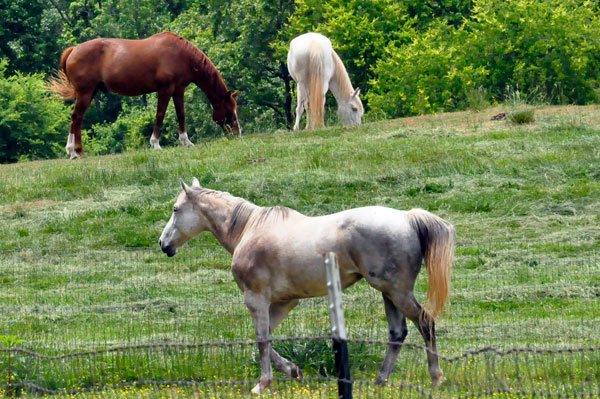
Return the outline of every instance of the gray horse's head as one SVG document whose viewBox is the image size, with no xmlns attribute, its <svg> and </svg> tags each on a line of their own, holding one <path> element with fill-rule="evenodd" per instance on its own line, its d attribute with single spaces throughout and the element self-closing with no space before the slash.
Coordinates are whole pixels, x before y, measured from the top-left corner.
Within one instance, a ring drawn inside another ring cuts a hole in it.
<svg viewBox="0 0 600 399">
<path fill-rule="evenodd" d="M 200 233 L 209 229 L 209 223 L 201 210 L 197 200 L 198 192 L 201 187 L 198 180 L 195 177 L 191 187 L 180 180 L 182 191 L 179 195 L 173 208 L 173 212 L 158 241 L 162 251 L 170 257 L 175 255 L 178 248 Z"/>
</svg>

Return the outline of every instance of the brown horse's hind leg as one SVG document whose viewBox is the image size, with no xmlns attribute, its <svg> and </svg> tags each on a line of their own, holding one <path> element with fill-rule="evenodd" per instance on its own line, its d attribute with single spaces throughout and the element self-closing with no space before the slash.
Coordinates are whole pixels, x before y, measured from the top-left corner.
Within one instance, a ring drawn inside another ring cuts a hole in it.
<svg viewBox="0 0 600 399">
<path fill-rule="evenodd" d="M 298 300 L 284 301 L 286 302 L 273 303 L 270 305 L 269 314 L 269 331 L 272 332 L 298 303 Z M 303 375 L 301 369 L 292 362 L 284 358 L 271 347 L 270 352 L 270 358 L 276 369 L 286 374 L 292 378 L 303 381 Z"/>
<path fill-rule="evenodd" d="M 416 325 L 424 340 L 427 348 L 428 369 L 431 377 L 433 386 L 439 386 L 445 379 L 442 370 L 440 369 L 436 345 L 435 328 L 434 320 L 424 311 L 412 293 L 410 296 L 397 296 L 393 298 L 394 305 L 409 319 Z"/>
<path fill-rule="evenodd" d="M 389 342 L 397 344 L 398 345 L 388 345 L 386 355 L 379 374 L 376 378 L 376 383 L 382 385 L 387 383 L 388 378 L 394 367 L 401 349 L 401 345 L 406 337 L 408 332 L 405 317 L 392 302 L 392 301 L 383 294 L 383 298 L 385 307 L 385 312 L 389 328 Z"/>
<path fill-rule="evenodd" d="M 93 92 L 83 93 L 77 92 L 76 103 L 71 115 L 71 121 L 70 132 L 66 147 L 66 150 L 69 155 L 71 160 L 77 159 L 79 157 L 86 157 L 86 156 L 82 149 L 81 132 L 81 127 L 85 113 L 89 107 L 90 104 L 93 97 Z"/>
<path fill-rule="evenodd" d="M 193 146 L 193 143 L 189 140 L 185 124 L 184 96 L 184 89 L 179 89 L 174 92 L 173 99 L 174 103 L 179 126 L 179 140 L 182 146 Z"/>
</svg>

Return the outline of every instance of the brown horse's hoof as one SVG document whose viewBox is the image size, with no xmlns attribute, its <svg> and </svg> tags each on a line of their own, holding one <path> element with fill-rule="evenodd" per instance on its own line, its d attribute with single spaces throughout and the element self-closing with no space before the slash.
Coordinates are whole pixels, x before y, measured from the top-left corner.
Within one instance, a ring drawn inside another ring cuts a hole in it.
<svg viewBox="0 0 600 399">
<path fill-rule="evenodd" d="M 71 153 L 70 158 L 70 160 L 78 160 L 79 156 L 75 153 Z"/>
</svg>

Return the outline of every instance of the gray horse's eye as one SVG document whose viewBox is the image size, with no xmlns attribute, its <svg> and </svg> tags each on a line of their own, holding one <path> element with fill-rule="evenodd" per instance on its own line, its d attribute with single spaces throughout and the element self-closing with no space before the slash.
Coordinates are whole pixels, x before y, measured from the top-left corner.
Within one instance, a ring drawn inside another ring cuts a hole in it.
<svg viewBox="0 0 600 399">
<path fill-rule="evenodd" d="M 352 108 L 351 106 L 351 108 L 353 112 L 357 112 L 358 110 L 358 108 L 353 106 Z"/>
</svg>

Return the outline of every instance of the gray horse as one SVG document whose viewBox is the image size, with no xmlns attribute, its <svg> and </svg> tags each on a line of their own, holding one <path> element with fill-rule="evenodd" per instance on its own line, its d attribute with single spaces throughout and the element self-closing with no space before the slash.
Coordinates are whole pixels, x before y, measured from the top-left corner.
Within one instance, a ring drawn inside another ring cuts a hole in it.
<svg viewBox="0 0 600 399">
<path fill-rule="evenodd" d="M 182 191 L 176 201 L 172 215 L 159 240 L 160 248 L 169 256 L 173 256 L 179 247 L 201 232 L 210 231 L 233 256 L 232 272 L 237 284 L 244 294 L 245 303 L 253 319 L 260 354 L 261 376 L 259 382 L 251 391 L 259 394 L 271 385 L 273 379 L 271 364 L 291 377 L 303 380 L 302 372 L 295 364 L 279 355 L 270 345 L 269 335 L 298 303 L 299 299 L 327 295 L 324 261 L 324 254 L 332 251 L 338 255 L 342 287 L 346 288 L 363 278 L 373 287 L 382 293 L 389 330 L 389 341 L 397 344 L 389 346 L 376 382 L 385 383 L 394 366 L 402 343 L 407 335 L 406 317 L 415 324 L 423 337 L 427 348 L 428 368 L 434 387 L 445 379 L 437 361 L 434 317 L 442 311 L 449 294 L 451 268 L 455 244 L 455 230 L 451 224 L 432 214 L 420 209 L 403 211 L 377 206 L 352 209 L 325 216 L 309 217 L 286 207 L 262 207 L 227 193 L 201 187 L 195 177 L 191 187 L 181 181 Z M 429 279 L 426 307 L 421 307 L 412 291 L 424 258 Z"/>
</svg>

